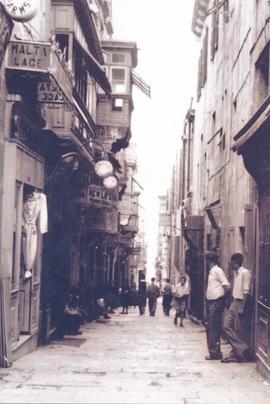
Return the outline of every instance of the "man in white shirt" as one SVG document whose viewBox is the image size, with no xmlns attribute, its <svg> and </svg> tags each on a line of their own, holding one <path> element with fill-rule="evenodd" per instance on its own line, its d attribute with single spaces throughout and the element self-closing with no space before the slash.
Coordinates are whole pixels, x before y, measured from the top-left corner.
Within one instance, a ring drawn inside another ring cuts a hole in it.
<svg viewBox="0 0 270 404">
<path fill-rule="evenodd" d="M 251 356 L 251 353 L 249 347 L 242 337 L 243 333 L 243 321 L 247 305 L 247 301 L 250 294 L 251 282 L 251 276 L 250 271 L 246 269 L 242 266 L 243 260 L 243 255 L 239 253 L 236 253 L 231 256 L 231 266 L 234 272 L 234 284 L 232 294 L 232 302 L 224 317 L 223 324 L 223 330 L 226 337 L 232 348 L 230 355 L 222 360 L 223 363 L 236 362 L 241 362 L 249 360 Z"/>
<path fill-rule="evenodd" d="M 222 353 L 220 347 L 220 340 L 222 329 L 222 318 L 225 306 L 225 294 L 229 288 L 230 284 L 224 272 L 218 265 L 218 256 L 215 252 L 206 254 L 206 259 L 208 263 L 208 281 L 206 295 L 207 327 L 206 325 L 207 343 L 209 355 L 204 358 L 207 360 L 218 360 L 222 359 Z"/>
</svg>

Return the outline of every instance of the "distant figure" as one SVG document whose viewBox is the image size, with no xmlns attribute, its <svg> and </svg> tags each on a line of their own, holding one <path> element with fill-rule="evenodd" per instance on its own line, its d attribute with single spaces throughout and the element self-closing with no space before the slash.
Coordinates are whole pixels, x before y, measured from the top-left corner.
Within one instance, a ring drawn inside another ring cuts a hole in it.
<svg viewBox="0 0 270 404">
<path fill-rule="evenodd" d="M 136 284 L 133 284 L 130 291 L 130 306 L 133 306 L 135 309 L 138 304 L 138 293 L 136 288 Z"/>
<path fill-rule="evenodd" d="M 147 297 L 147 287 L 145 279 L 145 275 L 143 275 L 139 282 L 138 293 L 138 303 L 139 311 L 140 315 L 146 314 L 145 313 L 145 309 Z"/>
<path fill-rule="evenodd" d="M 185 316 L 185 314 L 187 303 L 187 298 L 190 292 L 190 286 L 186 276 L 181 276 L 180 278 L 180 282 L 176 285 L 173 296 L 173 306 L 176 311 L 174 319 L 174 324 L 177 325 L 177 321 L 179 317 L 180 319 L 180 327 L 183 327 L 183 320 Z"/>
<path fill-rule="evenodd" d="M 163 301 L 162 303 L 164 315 L 167 316 L 171 315 L 170 314 L 172 298 L 173 297 L 172 292 L 172 286 L 168 277 L 165 281 L 165 283 L 162 289 Z"/>
<path fill-rule="evenodd" d="M 156 309 L 157 303 L 157 299 L 159 296 L 159 289 L 157 285 L 155 283 L 155 278 L 151 278 L 151 282 L 148 286 L 147 291 L 148 302 L 149 308 L 149 312 L 150 316 L 155 316 Z"/>
<path fill-rule="evenodd" d="M 251 280 L 251 272 L 242 266 L 243 260 L 243 255 L 239 253 L 235 253 L 231 257 L 230 265 L 234 272 L 234 278 L 232 295 L 233 299 L 228 310 L 226 310 L 223 321 L 223 331 L 226 338 L 232 348 L 230 355 L 222 360 L 223 363 L 236 362 L 243 362 L 251 360 L 251 350 L 243 338 L 244 332 L 243 324 L 247 313 L 248 299 L 250 294 Z"/>
<path fill-rule="evenodd" d="M 128 309 L 130 302 L 130 288 L 128 282 L 129 281 L 124 281 L 122 288 L 121 287 L 119 291 L 120 293 L 120 301 L 122 306 L 122 310 L 121 314 L 128 314 Z"/>
</svg>

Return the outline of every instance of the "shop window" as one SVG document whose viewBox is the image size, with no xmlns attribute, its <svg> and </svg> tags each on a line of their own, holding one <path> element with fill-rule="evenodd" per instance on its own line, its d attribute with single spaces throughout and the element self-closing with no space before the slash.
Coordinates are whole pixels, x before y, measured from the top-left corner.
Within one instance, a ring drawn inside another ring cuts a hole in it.
<svg viewBox="0 0 270 404">
<path fill-rule="evenodd" d="M 126 72 L 124 68 L 112 68 L 111 74 L 112 78 L 112 92 L 115 93 L 125 93 L 126 91 Z"/>
<path fill-rule="evenodd" d="M 113 98 L 112 101 L 112 109 L 113 111 L 117 111 L 121 112 L 123 109 L 124 100 L 121 98 Z"/>
</svg>

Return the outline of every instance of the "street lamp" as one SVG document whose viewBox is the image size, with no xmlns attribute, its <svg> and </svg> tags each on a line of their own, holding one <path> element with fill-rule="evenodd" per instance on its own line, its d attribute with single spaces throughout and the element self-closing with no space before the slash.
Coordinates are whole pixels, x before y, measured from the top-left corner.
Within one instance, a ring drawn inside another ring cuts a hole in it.
<svg viewBox="0 0 270 404">
<path fill-rule="evenodd" d="M 81 145 L 80 150 L 88 144 L 95 143 L 101 148 L 102 154 L 101 160 L 97 161 L 95 164 L 94 168 L 95 172 L 99 177 L 103 179 L 103 186 L 108 189 L 114 189 L 118 186 L 118 181 L 117 177 L 113 174 L 114 171 L 112 163 L 108 160 L 108 153 L 105 149 L 103 144 L 102 144 L 98 141 L 94 139 L 89 139 Z"/>
<path fill-rule="evenodd" d="M 95 163 L 94 168 L 96 175 L 102 179 L 103 179 L 103 186 L 106 188 L 111 190 L 116 188 L 118 184 L 118 178 L 113 174 L 114 170 L 112 163 L 108 159 L 108 153 L 105 149 L 103 145 L 99 142 L 93 139 L 89 139 L 81 145 L 79 149 L 80 150 L 88 144 L 92 143 L 96 143 L 100 147 L 102 152 L 102 158 Z M 81 160 L 81 156 L 76 152 L 68 152 L 70 153 L 63 154 L 58 161 L 55 167 L 50 175 L 47 179 L 47 183 L 53 178 L 58 168 L 63 164 L 73 164 L 73 171 L 77 170 L 79 165 L 79 161 Z"/>
<path fill-rule="evenodd" d="M 103 185 L 108 189 L 115 189 L 117 187 L 118 183 L 118 182 L 117 178 L 113 175 L 110 175 L 106 177 L 103 180 Z"/>
</svg>

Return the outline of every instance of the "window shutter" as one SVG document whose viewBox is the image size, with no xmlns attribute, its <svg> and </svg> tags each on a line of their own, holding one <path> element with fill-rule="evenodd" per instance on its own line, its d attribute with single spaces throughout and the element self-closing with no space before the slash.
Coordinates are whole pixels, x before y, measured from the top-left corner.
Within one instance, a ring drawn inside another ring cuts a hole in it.
<svg viewBox="0 0 270 404">
<path fill-rule="evenodd" d="M 212 15 L 212 22 L 211 41 L 211 60 L 213 60 L 215 55 L 215 53 L 218 48 L 219 32 L 219 13 L 217 9 Z M 214 6 L 217 6 L 218 2 L 218 0 L 215 0 L 214 2 Z"/>
<path fill-rule="evenodd" d="M 201 95 L 202 81 L 202 60 L 203 52 L 201 49 L 201 51 L 198 64 L 198 71 L 197 88 L 197 101 L 199 101 Z"/>
<path fill-rule="evenodd" d="M 245 252 L 244 250 L 245 256 L 245 265 L 254 275 L 256 260 L 256 208 L 255 204 L 246 204 L 245 207 Z"/>
<path fill-rule="evenodd" d="M 203 55 L 202 60 L 203 64 L 202 81 L 202 86 L 203 88 L 207 80 L 207 69 L 208 51 L 208 28 L 207 26 L 206 30 L 203 43 Z"/>
</svg>

